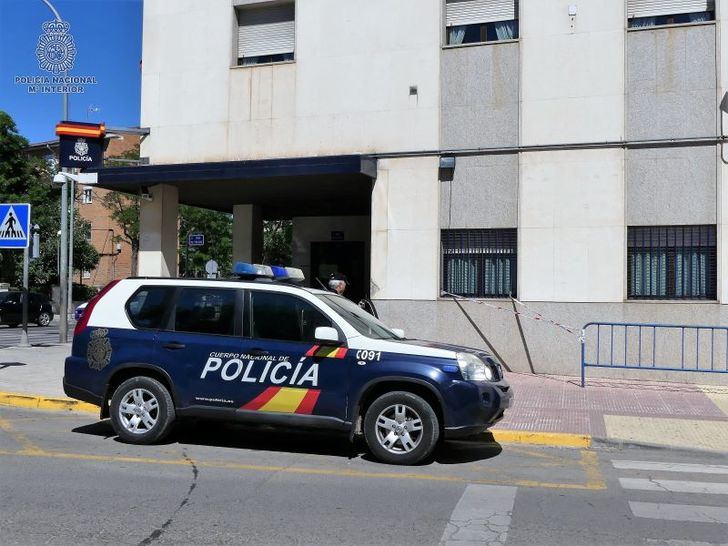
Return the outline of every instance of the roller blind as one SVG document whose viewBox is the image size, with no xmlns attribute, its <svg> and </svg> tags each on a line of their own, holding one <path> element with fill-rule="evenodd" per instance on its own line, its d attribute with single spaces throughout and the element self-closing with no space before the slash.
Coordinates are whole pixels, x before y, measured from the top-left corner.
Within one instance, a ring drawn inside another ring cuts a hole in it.
<svg viewBox="0 0 728 546">
<path fill-rule="evenodd" d="M 512 20 L 517 19 L 517 0 L 447 0 L 446 7 L 446 26 L 454 26 Z"/>
<path fill-rule="evenodd" d="M 628 18 L 661 16 L 710 11 L 715 10 L 715 5 L 714 0 L 628 0 Z"/>
<path fill-rule="evenodd" d="M 238 13 L 238 58 L 294 53 L 295 44 L 295 9 L 293 4 L 271 6 L 240 9 Z"/>
</svg>

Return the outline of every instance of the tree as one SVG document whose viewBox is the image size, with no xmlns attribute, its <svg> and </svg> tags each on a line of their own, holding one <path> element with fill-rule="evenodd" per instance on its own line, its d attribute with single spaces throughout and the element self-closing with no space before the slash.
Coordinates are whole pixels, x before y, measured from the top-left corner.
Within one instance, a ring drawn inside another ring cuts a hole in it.
<svg viewBox="0 0 728 546">
<path fill-rule="evenodd" d="M 31 224 L 39 226 L 41 244 L 40 258 L 31 262 L 30 271 L 30 284 L 47 292 L 51 284 L 58 283 L 58 271 L 56 258 L 58 245 L 58 231 L 60 224 L 60 190 L 51 183 L 56 169 L 44 159 L 31 157 L 25 152 L 29 142 L 20 135 L 14 122 L 7 113 L 0 111 L 0 202 L 27 202 L 31 204 Z M 81 270 L 93 269 L 98 262 L 98 254 L 83 236 L 89 229 L 88 224 L 77 216 L 74 223 L 74 230 L 78 235 L 74 240 L 74 268 Z M 22 252 L 11 250 L 0 251 L 0 280 L 18 287 L 22 282 Z"/>
<path fill-rule="evenodd" d="M 115 242 L 125 242 L 130 245 L 131 253 L 131 276 L 137 275 L 138 265 L 139 241 L 139 221 L 140 201 L 138 197 L 126 195 L 119 192 L 107 192 L 102 199 L 102 204 L 109 212 L 111 217 L 121 229 L 121 234 L 114 237 Z"/>
<path fill-rule="evenodd" d="M 263 244 L 263 263 L 274 265 L 290 265 L 292 254 L 291 248 L 292 236 L 292 222 L 289 220 L 273 220 L 269 221 L 264 221 Z"/>
<path fill-rule="evenodd" d="M 219 276 L 225 276 L 232 271 L 232 215 L 185 205 L 180 205 L 179 252 L 180 274 L 184 276 L 193 276 L 198 277 L 206 275 L 205 265 L 210 259 L 214 259 L 218 264 Z M 202 233 L 205 237 L 205 244 L 200 247 L 187 247 L 187 236 L 191 233 Z"/>
</svg>

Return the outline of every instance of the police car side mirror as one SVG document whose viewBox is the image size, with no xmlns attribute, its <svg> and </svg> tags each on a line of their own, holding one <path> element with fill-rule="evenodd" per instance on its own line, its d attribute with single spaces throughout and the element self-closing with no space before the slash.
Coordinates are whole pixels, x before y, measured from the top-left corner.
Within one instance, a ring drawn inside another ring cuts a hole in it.
<svg viewBox="0 0 728 546">
<path fill-rule="evenodd" d="M 338 331 L 334 328 L 330 327 L 317 327 L 315 330 L 315 337 L 316 341 L 325 344 L 333 344 L 337 345 L 341 344 L 339 337 Z"/>
<path fill-rule="evenodd" d="M 402 329 L 396 328 L 392 328 L 391 330 L 394 334 L 400 338 L 404 339 L 405 335 L 405 331 Z"/>
</svg>

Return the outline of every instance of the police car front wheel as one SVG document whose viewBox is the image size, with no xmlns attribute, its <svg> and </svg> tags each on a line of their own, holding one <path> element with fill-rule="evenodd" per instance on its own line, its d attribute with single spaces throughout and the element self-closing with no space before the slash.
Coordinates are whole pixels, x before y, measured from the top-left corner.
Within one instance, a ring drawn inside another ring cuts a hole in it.
<svg viewBox="0 0 728 546">
<path fill-rule="evenodd" d="M 127 442 L 138 444 L 148 444 L 157 442 L 163 439 L 169 431 L 175 416 L 173 402 L 168 390 L 158 381 L 152 378 L 144 376 L 137 376 L 124 381 L 115 391 L 111 399 L 110 414 L 112 425 L 115 431 L 121 439 Z"/>
<path fill-rule="evenodd" d="M 393 464 L 416 464 L 429 456 L 436 447 L 439 436 L 439 425 L 437 416 L 432 407 L 422 398 L 412 393 L 403 391 L 395 391 L 380 396 L 369 406 L 364 419 L 364 433 L 367 444 L 374 455 L 381 461 Z"/>
</svg>

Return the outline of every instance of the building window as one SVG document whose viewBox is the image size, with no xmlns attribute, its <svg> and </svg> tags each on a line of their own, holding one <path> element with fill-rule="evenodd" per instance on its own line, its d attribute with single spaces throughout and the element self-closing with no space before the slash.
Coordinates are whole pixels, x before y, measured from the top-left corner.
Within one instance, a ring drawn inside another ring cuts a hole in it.
<svg viewBox="0 0 728 546">
<path fill-rule="evenodd" d="M 699 225 L 694 226 L 642 227 L 628 227 L 628 299 L 716 299 L 717 270 L 716 247 L 716 225 Z"/>
<path fill-rule="evenodd" d="M 517 236 L 517 229 L 442 229 L 441 238 L 443 257 L 442 289 L 446 292 L 463 296 L 483 298 L 516 296 Z"/>
<path fill-rule="evenodd" d="M 237 12 L 238 24 L 238 66 L 244 66 L 293 60 L 295 47 L 295 4 L 293 2 L 281 3 L 267 3 L 239 8 Z"/>
<path fill-rule="evenodd" d="M 91 277 L 91 271 L 87 270 L 83 270 L 85 271 L 82 271 L 82 278 L 85 279 L 90 279 Z"/>
<path fill-rule="evenodd" d="M 518 38 L 518 18 L 517 0 L 446 0 L 446 44 L 454 45 L 510 40 Z"/>
<path fill-rule="evenodd" d="M 665 0 L 661 1 L 651 0 L 628 0 L 628 28 L 640 28 L 711 21 L 715 19 L 715 0 Z"/>
<path fill-rule="evenodd" d="M 89 222 L 88 232 L 85 235 L 85 239 L 90 243 L 92 240 L 92 226 Z"/>
<path fill-rule="evenodd" d="M 85 204 L 91 204 L 92 202 L 92 189 L 90 188 L 84 188 L 83 190 L 82 203 Z"/>
</svg>

